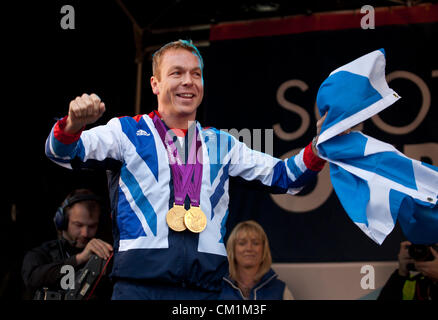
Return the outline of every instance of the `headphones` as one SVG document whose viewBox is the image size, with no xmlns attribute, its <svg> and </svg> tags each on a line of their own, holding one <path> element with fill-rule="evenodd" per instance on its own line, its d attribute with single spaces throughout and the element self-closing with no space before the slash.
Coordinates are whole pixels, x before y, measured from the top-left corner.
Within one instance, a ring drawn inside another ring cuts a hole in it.
<svg viewBox="0 0 438 320">
<path fill-rule="evenodd" d="M 61 206 L 58 208 L 56 212 L 53 220 L 56 228 L 58 231 L 67 230 L 68 224 L 68 219 L 67 215 L 66 208 L 70 207 L 74 204 L 80 202 L 89 200 L 93 200 L 100 203 L 101 199 L 96 195 L 92 194 L 80 194 L 78 195 L 74 195 L 65 199 Z"/>
</svg>

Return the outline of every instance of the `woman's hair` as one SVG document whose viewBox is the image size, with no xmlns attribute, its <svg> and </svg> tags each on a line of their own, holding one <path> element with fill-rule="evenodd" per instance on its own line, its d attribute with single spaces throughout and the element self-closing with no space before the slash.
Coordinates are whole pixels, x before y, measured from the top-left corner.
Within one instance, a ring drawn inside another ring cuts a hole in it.
<svg viewBox="0 0 438 320">
<path fill-rule="evenodd" d="M 178 40 L 166 44 L 163 46 L 153 54 L 152 69 L 153 75 L 160 80 L 160 70 L 161 60 L 165 52 L 170 50 L 183 49 L 188 51 L 192 53 L 197 56 L 200 62 L 201 72 L 204 66 L 203 59 L 199 51 L 190 39 L 189 41 L 186 40 Z"/>
<path fill-rule="evenodd" d="M 247 220 L 249 221 L 244 221 L 237 224 L 232 231 L 229 236 L 226 246 L 229 263 L 229 270 L 230 276 L 233 280 L 237 280 L 237 263 L 235 257 L 235 248 L 238 236 L 242 233 L 253 233 L 260 237 L 263 246 L 262 257 L 262 261 L 259 267 L 259 269 L 256 275 L 256 282 L 260 280 L 263 275 L 267 273 L 270 268 L 272 263 L 272 259 L 270 250 L 269 246 L 269 242 L 266 234 L 262 227 L 256 222 L 252 220 Z"/>
</svg>

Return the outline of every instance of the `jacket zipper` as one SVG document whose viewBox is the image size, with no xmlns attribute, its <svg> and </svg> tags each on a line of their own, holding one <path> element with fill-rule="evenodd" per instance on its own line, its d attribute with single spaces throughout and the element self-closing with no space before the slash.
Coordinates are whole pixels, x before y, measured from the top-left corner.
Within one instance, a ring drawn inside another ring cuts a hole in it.
<svg viewBox="0 0 438 320">
<path fill-rule="evenodd" d="M 224 277 L 222 278 L 231 285 L 234 289 L 238 290 L 238 291 L 243 299 L 245 300 L 249 300 L 246 298 L 245 298 L 240 288 L 239 287 L 234 285 L 231 281 Z"/>
</svg>

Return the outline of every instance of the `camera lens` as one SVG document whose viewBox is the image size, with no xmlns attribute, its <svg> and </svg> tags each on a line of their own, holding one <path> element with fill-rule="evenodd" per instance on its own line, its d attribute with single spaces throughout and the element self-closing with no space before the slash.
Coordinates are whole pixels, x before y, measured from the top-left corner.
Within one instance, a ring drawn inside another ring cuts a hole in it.
<svg viewBox="0 0 438 320">
<path fill-rule="evenodd" d="M 409 246 L 408 251 L 410 257 L 417 261 L 428 261 L 433 260 L 433 257 L 431 253 L 428 245 L 418 244 L 413 244 Z"/>
</svg>

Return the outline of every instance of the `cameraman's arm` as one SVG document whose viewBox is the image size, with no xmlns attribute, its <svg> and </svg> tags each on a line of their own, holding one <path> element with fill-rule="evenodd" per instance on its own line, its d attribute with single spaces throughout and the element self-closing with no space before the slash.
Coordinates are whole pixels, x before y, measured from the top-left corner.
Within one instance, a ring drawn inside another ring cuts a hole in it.
<svg viewBox="0 0 438 320">
<path fill-rule="evenodd" d="M 409 276 L 409 272 L 408 265 L 410 264 L 414 264 L 415 260 L 410 257 L 409 254 L 408 249 L 412 242 L 406 241 L 400 243 L 400 250 L 398 256 L 399 267 L 398 271 L 399 275 L 403 277 L 407 277 Z"/>
<path fill-rule="evenodd" d="M 23 261 L 22 272 L 22 277 L 25 285 L 32 290 L 44 287 L 58 287 L 61 279 L 64 274 L 61 273 L 62 266 L 67 265 L 72 265 L 74 268 L 77 264 L 74 256 L 58 262 L 51 262 L 53 261 L 47 253 L 37 249 L 33 249 L 26 254 Z"/>
<path fill-rule="evenodd" d="M 412 244 L 408 241 L 403 241 L 405 242 L 401 242 L 398 257 L 399 269 L 395 270 L 382 289 L 378 297 L 378 300 L 402 300 L 403 296 L 403 287 L 409 275 L 408 264 L 415 262 L 409 255 L 408 250 L 408 246 Z"/>
</svg>

